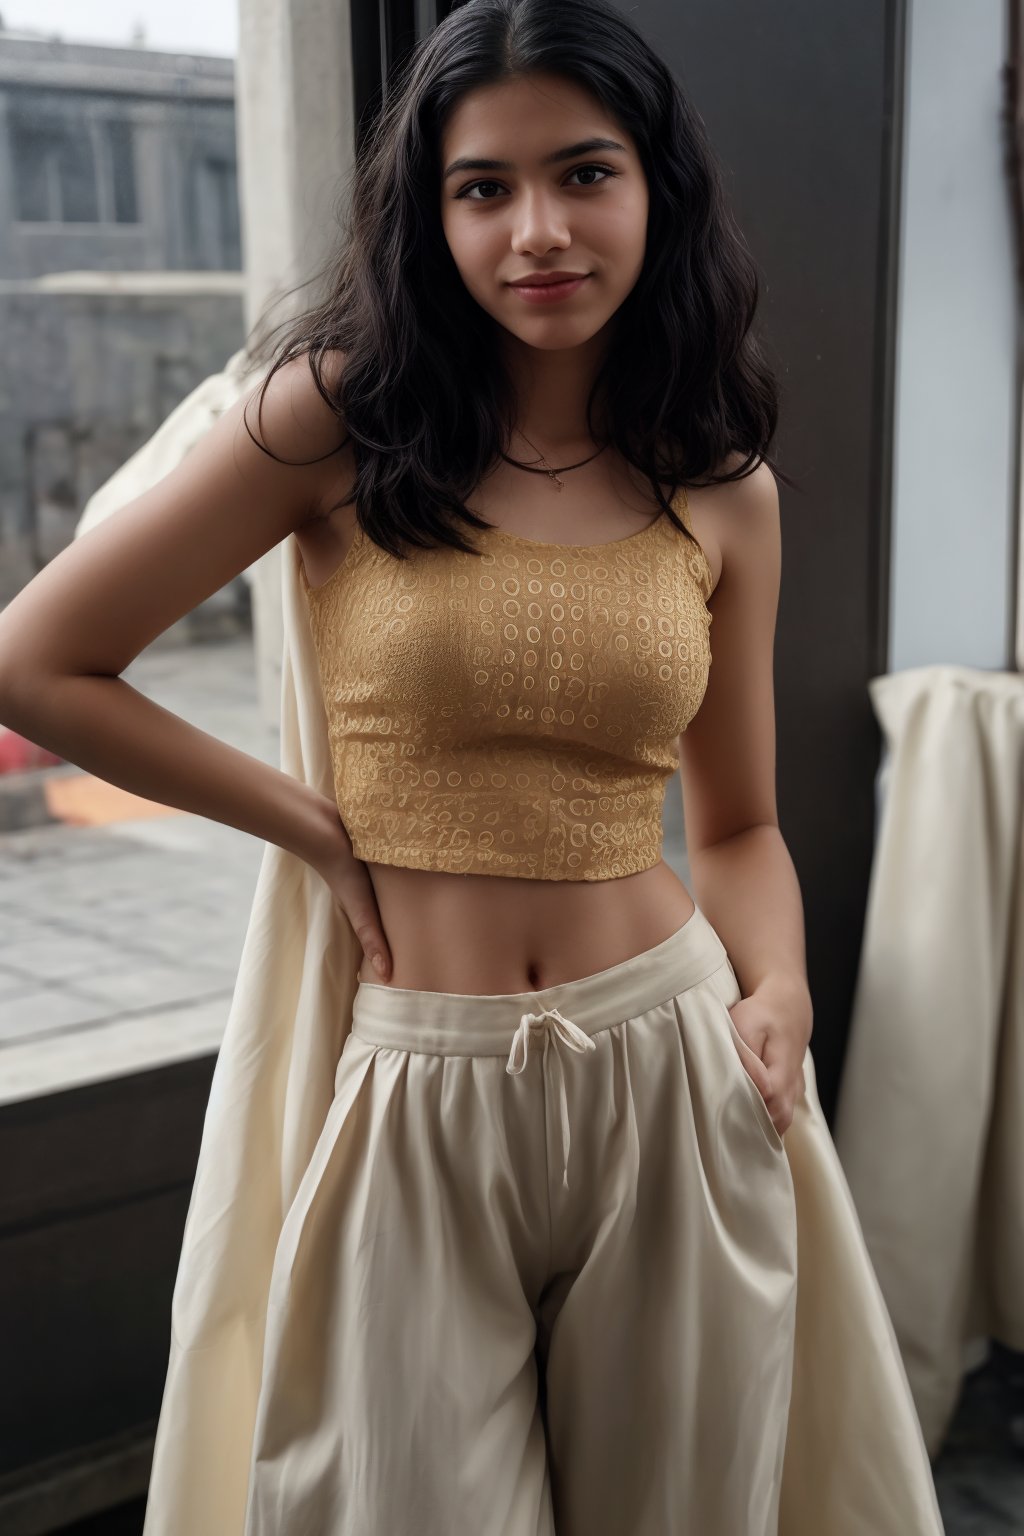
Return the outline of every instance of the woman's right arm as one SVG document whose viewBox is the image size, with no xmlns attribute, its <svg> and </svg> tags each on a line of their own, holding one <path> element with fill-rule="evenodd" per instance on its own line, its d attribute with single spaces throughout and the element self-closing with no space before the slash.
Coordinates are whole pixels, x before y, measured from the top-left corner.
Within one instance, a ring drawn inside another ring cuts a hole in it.
<svg viewBox="0 0 1024 1536">
<path fill-rule="evenodd" d="M 292 533 L 350 490 L 356 468 L 342 423 L 321 398 L 302 355 L 281 367 L 268 385 L 259 417 L 254 389 L 230 407 L 170 474 L 61 551 L 0 613 L 0 723 L 108 782 L 154 801 L 225 823 L 294 852 L 324 876 L 349 916 L 367 955 L 382 952 L 388 974 L 390 957 L 365 864 L 355 859 L 334 802 L 310 786 L 198 729 L 138 692 L 118 675 L 147 645 Z M 254 435 L 279 457 L 270 457 L 251 440 L 242 413 Z"/>
</svg>

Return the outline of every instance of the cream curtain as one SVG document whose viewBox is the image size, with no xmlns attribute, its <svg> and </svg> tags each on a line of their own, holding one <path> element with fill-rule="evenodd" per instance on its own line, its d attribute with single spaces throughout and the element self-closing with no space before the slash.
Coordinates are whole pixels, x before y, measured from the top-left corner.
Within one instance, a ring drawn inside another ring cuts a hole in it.
<svg viewBox="0 0 1024 1536">
<path fill-rule="evenodd" d="M 1024 677 L 943 664 L 873 679 L 869 692 L 885 741 L 884 791 L 850 1034 L 834 1129 L 837 1146 L 903 1356 L 930 1454 L 940 1450 L 959 1396 L 963 1372 L 984 1359 L 990 1337 L 1024 1351 Z"/>
</svg>

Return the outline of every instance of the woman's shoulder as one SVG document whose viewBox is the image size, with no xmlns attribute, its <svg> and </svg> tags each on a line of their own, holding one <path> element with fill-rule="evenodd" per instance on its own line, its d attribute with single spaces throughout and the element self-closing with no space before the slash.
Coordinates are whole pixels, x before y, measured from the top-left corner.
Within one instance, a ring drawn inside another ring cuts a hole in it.
<svg viewBox="0 0 1024 1536">
<path fill-rule="evenodd" d="M 316 359 L 306 350 L 269 365 L 254 387 L 252 395 L 260 401 L 263 421 L 271 412 L 273 424 L 301 446 L 326 449 L 339 443 L 347 434 L 340 402 L 345 357 L 339 352 L 319 353 Z"/>
<path fill-rule="evenodd" d="M 734 479 L 724 479 L 720 477 L 736 474 L 747 463 L 749 455 L 736 450 L 726 455 L 713 472 L 714 478 L 697 486 L 686 488 L 691 506 L 696 498 L 717 516 L 743 519 L 779 505 L 776 478 L 768 463 L 762 459 L 751 469 Z"/>
<path fill-rule="evenodd" d="M 716 480 L 686 489 L 692 529 L 703 549 L 712 575 L 712 593 L 717 587 L 725 568 L 746 550 L 770 546 L 775 536 L 778 517 L 778 495 L 775 477 L 769 465 L 762 459 L 753 469 L 734 480 Z M 747 460 L 748 454 L 737 451 L 727 455 L 714 470 L 715 477 L 732 474 L 741 469 Z"/>
<path fill-rule="evenodd" d="M 340 482 L 353 483 L 356 469 L 351 440 L 339 401 L 345 356 L 337 350 L 317 355 L 316 364 L 308 351 L 303 351 L 268 369 L 253 390 L 246 406 L 246 423 L 252 435 L 269 455 L 294 466 L 307 479 L 314 518 L 335 498 Z"/>
</svg>

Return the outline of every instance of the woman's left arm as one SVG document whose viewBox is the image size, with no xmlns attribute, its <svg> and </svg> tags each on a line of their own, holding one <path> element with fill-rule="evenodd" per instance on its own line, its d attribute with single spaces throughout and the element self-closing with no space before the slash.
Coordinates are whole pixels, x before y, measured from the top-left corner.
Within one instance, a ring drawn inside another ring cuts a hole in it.
<svg viewBox="0 0 1024 1536">
<path fill-rule="evenodd" d="M 795 867 L 778 825 L 775 774 L 774 643 L 781 575 L 781 532 L 777 485 L 769 467 L 763 463 L 749 477 L 714 489 L 714 533 L 722 553 L 721 574 L 710 599 L 712 662 L 707 690 L 697 714 L 679 740 L 688 861 L 695 901 L 723 941 L 744 996 L 732 1009 L 745 1067 L 760 1090 L 780 1135 L 787 1129 L 803 1087 L 803 1061 L 814 1021 L 807 977 L 803 905 Z"/>
</svg>

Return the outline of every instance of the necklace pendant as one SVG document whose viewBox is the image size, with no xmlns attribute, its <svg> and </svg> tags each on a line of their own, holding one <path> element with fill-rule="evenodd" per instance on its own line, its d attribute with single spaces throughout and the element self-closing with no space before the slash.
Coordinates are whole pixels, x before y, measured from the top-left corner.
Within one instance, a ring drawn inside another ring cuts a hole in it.
<svg viewBox="0 0 1024 1536">
<path fill-rule="evenodd" d="M 559 490 L 563 489 L 564 483 L 555 471 L 548 470 L 549 476 L 554 482 Z"/>
</svg>

